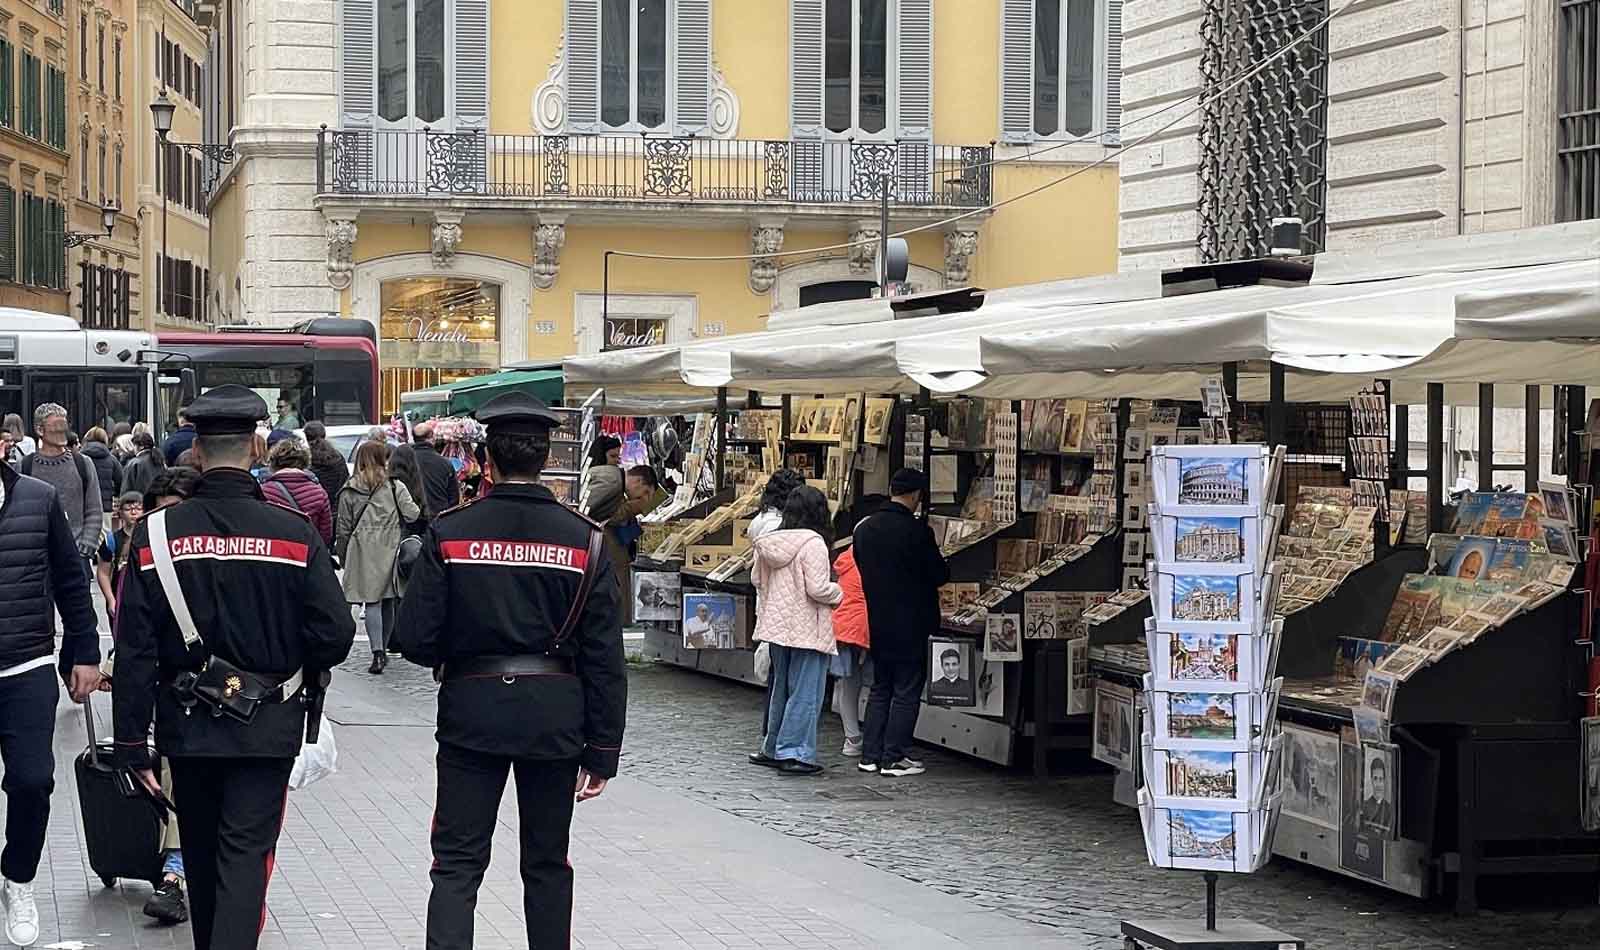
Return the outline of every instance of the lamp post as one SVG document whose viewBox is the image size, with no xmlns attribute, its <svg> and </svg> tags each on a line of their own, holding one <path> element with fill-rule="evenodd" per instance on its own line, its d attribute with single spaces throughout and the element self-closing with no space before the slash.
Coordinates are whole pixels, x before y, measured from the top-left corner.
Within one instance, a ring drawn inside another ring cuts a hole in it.
<svg viewBox="0 0 1600 950">
<path fill-rule="evenodd" d="M 115 205 L 107 204 L 101 208 L 101 222 L 104 230 L 103 235 L 93 232 L 78 232 L 68 231 L 64 232 L 64 247 L 69 248 L 78 247 L 98 237 L 104 236 L 108 237 L 112 234 L 117 216 L 120 212 L 120 208 Z"/>
<path fill-rule="evenodd" d="M 187 151 L 195 151 L 221 164 L 232 164 L 236 158 L 236 152 L 229 143 L 189 143 L 177 141 L 170 138 L 176 106 L 166 95 L 164 85 L 157 98 L 149 106 L 158 143 L 156 172 L 162 195 L 162 245 L 161 260 L 158 266 L 158 281 L 164 298 L 169 277 L 165 272 L 168 247 L 168 203 L 170 184 L 162 178 L 166 156 L 166 146 L 175 146 Z M 158 299 L 157 306 L 162 304 Z"/>
</svg>

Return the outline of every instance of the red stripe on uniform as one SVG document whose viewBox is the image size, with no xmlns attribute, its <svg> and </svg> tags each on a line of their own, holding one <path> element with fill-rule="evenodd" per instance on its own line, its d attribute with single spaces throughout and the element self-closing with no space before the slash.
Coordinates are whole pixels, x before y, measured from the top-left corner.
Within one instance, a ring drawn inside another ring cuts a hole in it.
<svg viewBox="0 0 1600 950">
<path fill-rule="evenodd" d="M 582 574 L 585 570 L 588 554 L 586 549 L 544 542 L 504 540 L 451 540 L 440 542 L 441 559 L 446 563 L 480 564 L 558 569 Z"/>
<path fill-rule="evenodd" d="M 243 560 L 282 563 L 303 567 L 308 563 L 309 545 L 284 539 L 246 536 L 193 535 L 169 538 L 169 549 L 174 561 L 197 559 L 218 560 Z M 140 570 L 151 569 L 154 563 L 152 550 L 147 547 L 139 550 Z"/>
</svg>

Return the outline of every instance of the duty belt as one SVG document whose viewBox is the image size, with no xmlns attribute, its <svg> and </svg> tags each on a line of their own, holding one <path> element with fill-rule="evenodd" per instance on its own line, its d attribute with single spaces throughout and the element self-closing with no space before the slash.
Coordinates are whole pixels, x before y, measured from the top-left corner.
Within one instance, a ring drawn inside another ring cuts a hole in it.
<svg viewBox="0 0 1600 950">
<path fill-rule="evenodd" d="M 575 668 L 572 658 L 544 654 L 534 655 L 478 657 L 448 661 L 435 670 L 435 679 L 440 682 L 468 679 L 500 677 L 508 682 L 522 676 L 551 675 L 574 675 Z"/>
</svg>

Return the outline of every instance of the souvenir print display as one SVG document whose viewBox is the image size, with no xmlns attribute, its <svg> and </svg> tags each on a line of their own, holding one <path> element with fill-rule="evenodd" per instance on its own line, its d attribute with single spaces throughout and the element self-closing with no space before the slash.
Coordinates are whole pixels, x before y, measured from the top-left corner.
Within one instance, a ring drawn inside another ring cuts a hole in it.
<svg viewBox="0 0 1600 950">
<path fill-rule="evenodd" d="M 1094 759 L 1127 771 L 1133 767 L 1134 713 L 1134 691 L 1130 688 L 1101 681 L 1096 684 L 1093 707 L 1094 719 L 1091 753 Z"/>
<path fill-rule="evenodd" d="M 1022 658 L 1022 644 L 1021 617 L 1016 614 L 991 614 L 986 617 L 986 626 L 983 650 L 983 658 L 990 661 L 1007 662 L 1019 662 Z"/>
<path fill-rule="evenodd" d="M 633 586 L 633 617 L 639 621 L 676 622 L 682 618 L 681 599 L 682 595 L 681 574 L 672 571 L 654 572 L 637 571 L 632 574 Z"/>
<path fill-rule="evenodd" d="M 1330 830 L 1338 828 L 1340 813 L 1340 785 L 1341 765 L 1339 736 L 1334 733 L 1286 724 L 1283 728 L 1284 787 L 1283 792 L 1283 810 L 1285 814 Z"/>
<path fill-rule="evenodd" d="M 891 423 L 893 416 L 895 399 L 889 398 L 867 398 L 865 402 L 865 415 L 863 429 L 863 441 L 874 445 L 883 446 L 888 444 Z"/>
<path fill-rule="evenodd" d="M 1178 445 L 1155 437 L 1168 426 L 1176 429 L 1176 411 L 1161 406 L 1151 408 L 1148 473 L 1154 495 L 1149 514 L 1152 559 L 1147 566 L 1153 615 L 1145 624 L 1151 671 L 1144 680 L 1149 732 L 1141 738 L 1146 778 L 1138 797 L 1149 857 L 1159 867 L 1247 872 L 1255 870 L 1270 857 L 1272 832 L 1281 800 L 1283 742 L 1276 723 L 1276 704 L 1283 680 L 1274 676 L 1283 623 L 1272 614 L 1278 587 L 1272 537 L 1281 509 L 1270 504 L 1279 458 L 1260 445 Z"/>
<path fill-rule="evenodd" d="M 933 672 L 927 687 L 927 703 L 934 706 L 967 707 L 975 705 L 977 696 L 974 678 L 974 645 L 970 640 L 935 637 L 929 639 L 930 668 Z"/>
<path fill-rule="evenodd" d="M 722 593 L 691 593 L 682 595 L 683 645 L 685 649 L 732 649 L 735 645 L 736 611 L 735 595 Z"/>
<path fill-rule="evenodd" d="M 1600 717 L 1589 717 L 1581 720 L 1580 739 L 1581 769 L 1580 810 L 1583 826 L 1587 831 L 1600 831 Z"/>
</svg>

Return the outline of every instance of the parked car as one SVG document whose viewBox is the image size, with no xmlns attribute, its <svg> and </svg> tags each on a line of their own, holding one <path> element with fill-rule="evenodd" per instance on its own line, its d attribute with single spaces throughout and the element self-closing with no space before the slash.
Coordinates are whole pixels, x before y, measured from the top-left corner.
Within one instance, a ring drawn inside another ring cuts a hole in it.
<svg viewBox="0 0 1600 950">
<path fill-rule="evenodd" d="M 355 452 L 366 438 L 372 427 L 371 425 L 340 425 L 326 427 L 326 438 L 347 462 L 347 467 L 353 475 Z M 387 438 L 387 442 L 391 447 L 400 444 L 390 433 Z M 295 435 L 303 441 L 305 437 L 302 429 L 295 429 Z"/>
</svg>

